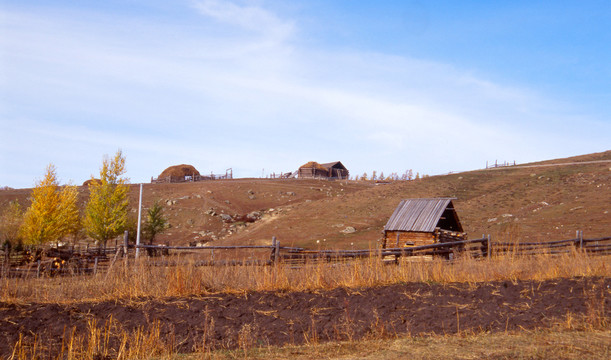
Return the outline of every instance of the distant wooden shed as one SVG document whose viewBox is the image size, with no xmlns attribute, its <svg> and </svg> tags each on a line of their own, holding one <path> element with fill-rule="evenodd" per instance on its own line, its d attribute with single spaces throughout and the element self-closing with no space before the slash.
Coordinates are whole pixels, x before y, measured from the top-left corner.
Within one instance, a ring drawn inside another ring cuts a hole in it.
<svg viewBox="0 0 611 360">
<path fill-rule="evenodd" d="M 348 179 L 349 175 L 349 171 L 348 170 L 339 160 L 335 162 L 321 164 L 321 166 L 327 169 L 328 175 L 329 178 L 344 179 Z"/>
<path fill-rule="evenodd" d="M 384 227 L 384 231 L 383 247 L 418 246 L 442 242 L 455 241 L 467 239 L 460 221 L 452 201 L 455 198 L 419 198 L 417 199 L 405 199 L 401 201 Z"/>
<path fill-rule="evenodd" d="M 320 164 L 316 162 L 312 161 L 301 166 L 298 171 L 298 178 L 323 178 L 344 179 L 348 179 L 349 175 L 349 171 L 347 169 L 340 161 L 328 163 Z"/>
</svg>

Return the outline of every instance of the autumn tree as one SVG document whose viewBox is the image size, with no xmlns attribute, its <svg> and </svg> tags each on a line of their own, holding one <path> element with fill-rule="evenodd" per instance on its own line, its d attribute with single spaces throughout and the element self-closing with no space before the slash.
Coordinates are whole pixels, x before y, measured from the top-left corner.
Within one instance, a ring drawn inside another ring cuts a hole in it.
<svg viewBox="0 0 611 360">
<path fill-rule="evenodd" d="M 8 248 L 9 250 L 22 242 L 20 231 L 23 221 L 23 211 L 19 202 L 17 200 L 9 202 L 0 215 L 0 242 L 3 248 Z"/>
<path fill-rule="evenodd" d="M 79 221 L 79 210 L 77 205 L 78 189 L 74 186 L 65 186 L 60 189 L 54 165 L 51 164 L 47 166 L 46 174 L 43 179 L 37 182 L 31 194 L 31 206 L 26 210 L 20 233 L 23 239 L 26 244 L 39 245 L 60 240 L 70 233 L 74 227 Z"/>
<path fill-rule="evenodd" d="M 126 226 L 128 217 L 128 179 L 121 176 L 126 172 L 125 165 L 125 158 L 120 149 L 111 160 L 108 156 L 104 157 L 100 173 L 99 181 L 91 181 L 89 185 L 89 199 L 85 210 L 84 227 L 88 235 L 105 248 L 108 240 L 117 236 L 123 232 Z"/>
</svg>

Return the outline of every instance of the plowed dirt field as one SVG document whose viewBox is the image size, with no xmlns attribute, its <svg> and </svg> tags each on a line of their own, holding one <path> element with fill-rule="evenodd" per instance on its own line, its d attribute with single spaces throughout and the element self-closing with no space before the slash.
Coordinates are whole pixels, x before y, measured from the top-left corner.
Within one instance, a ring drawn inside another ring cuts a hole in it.
<svg viewBox="0 0 611 360">
<path fill-rule="evenodd" d="M 611 278 L 574 278 L 543 281 L 503 281 L 471 284 L 463 283 L 450 284 L 410 283 L 377 287 L 309 292 L 252 292 L 237 294 L 208 294 L 196 297 L 155 299 L 143 298 L 92 303 L 49 304 L 45 303 L 0 303 L 0 356 L 8 357 L 21 333 L 27 339 L 37 335 L 39 342 L 52 351 L 59 351 L 63 338 L 76 329 L 75 333 L 85 337 L 89 332 L 87 327 L 94 323 L 102 329 L 111 318 L 115 325 L 109 340 L 110 346 L 118 346 L 119 333 L 159 326 L 161 339 L 171 339 L 178 351 L 191 352 L 205 342 L 211 348 L 235 348 L 246 342 L 251 346 L 266 345 L 297 344 L 315 340 L 319 341 L 367 338 L 398 334 L 424 335 L 431 334 L 451 334 L 459 332 L 495 332 L 548 327 L 565 322 L 568 313 L 574 318 L 607 319 L 611 318 Z"/>
</svg>

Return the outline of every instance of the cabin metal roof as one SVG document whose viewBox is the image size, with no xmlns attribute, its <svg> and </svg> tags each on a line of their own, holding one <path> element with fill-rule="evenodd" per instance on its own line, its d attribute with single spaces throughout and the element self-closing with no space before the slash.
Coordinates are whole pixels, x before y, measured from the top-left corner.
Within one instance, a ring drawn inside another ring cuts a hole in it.
<svg viewBox="0 0 611 360">
<path fill-rule="evenodd" d="M 403 231 L 426 232 L 433 232 L 443 213 L 452 203 L 453 198 L 422 198 L 418 199 L 405 199 L 401 201 L 388 221 L 384 229 L 386 231 Z"/>
</svg>

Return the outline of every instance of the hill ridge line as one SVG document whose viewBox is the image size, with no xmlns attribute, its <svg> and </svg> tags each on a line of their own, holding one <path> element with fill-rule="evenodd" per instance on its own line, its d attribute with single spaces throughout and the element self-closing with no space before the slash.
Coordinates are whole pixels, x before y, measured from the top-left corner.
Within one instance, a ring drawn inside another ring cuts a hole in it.
<svg viewBox="0 0 611 360">
<path fill-rule="evenodd" d="M 478 171 L 481 171 L 497 170 L 514 169 L 532 168 L 539 167 L 565 166 L 578 165 L 591 164 L 600 163 L 611 162 L 611 160 L 596 160 L 592 161 L 574 162 L 552 164 L 527 165 L 504 166 L 501 166 L 492 168 L 482 169 Z"/>
</svg>

